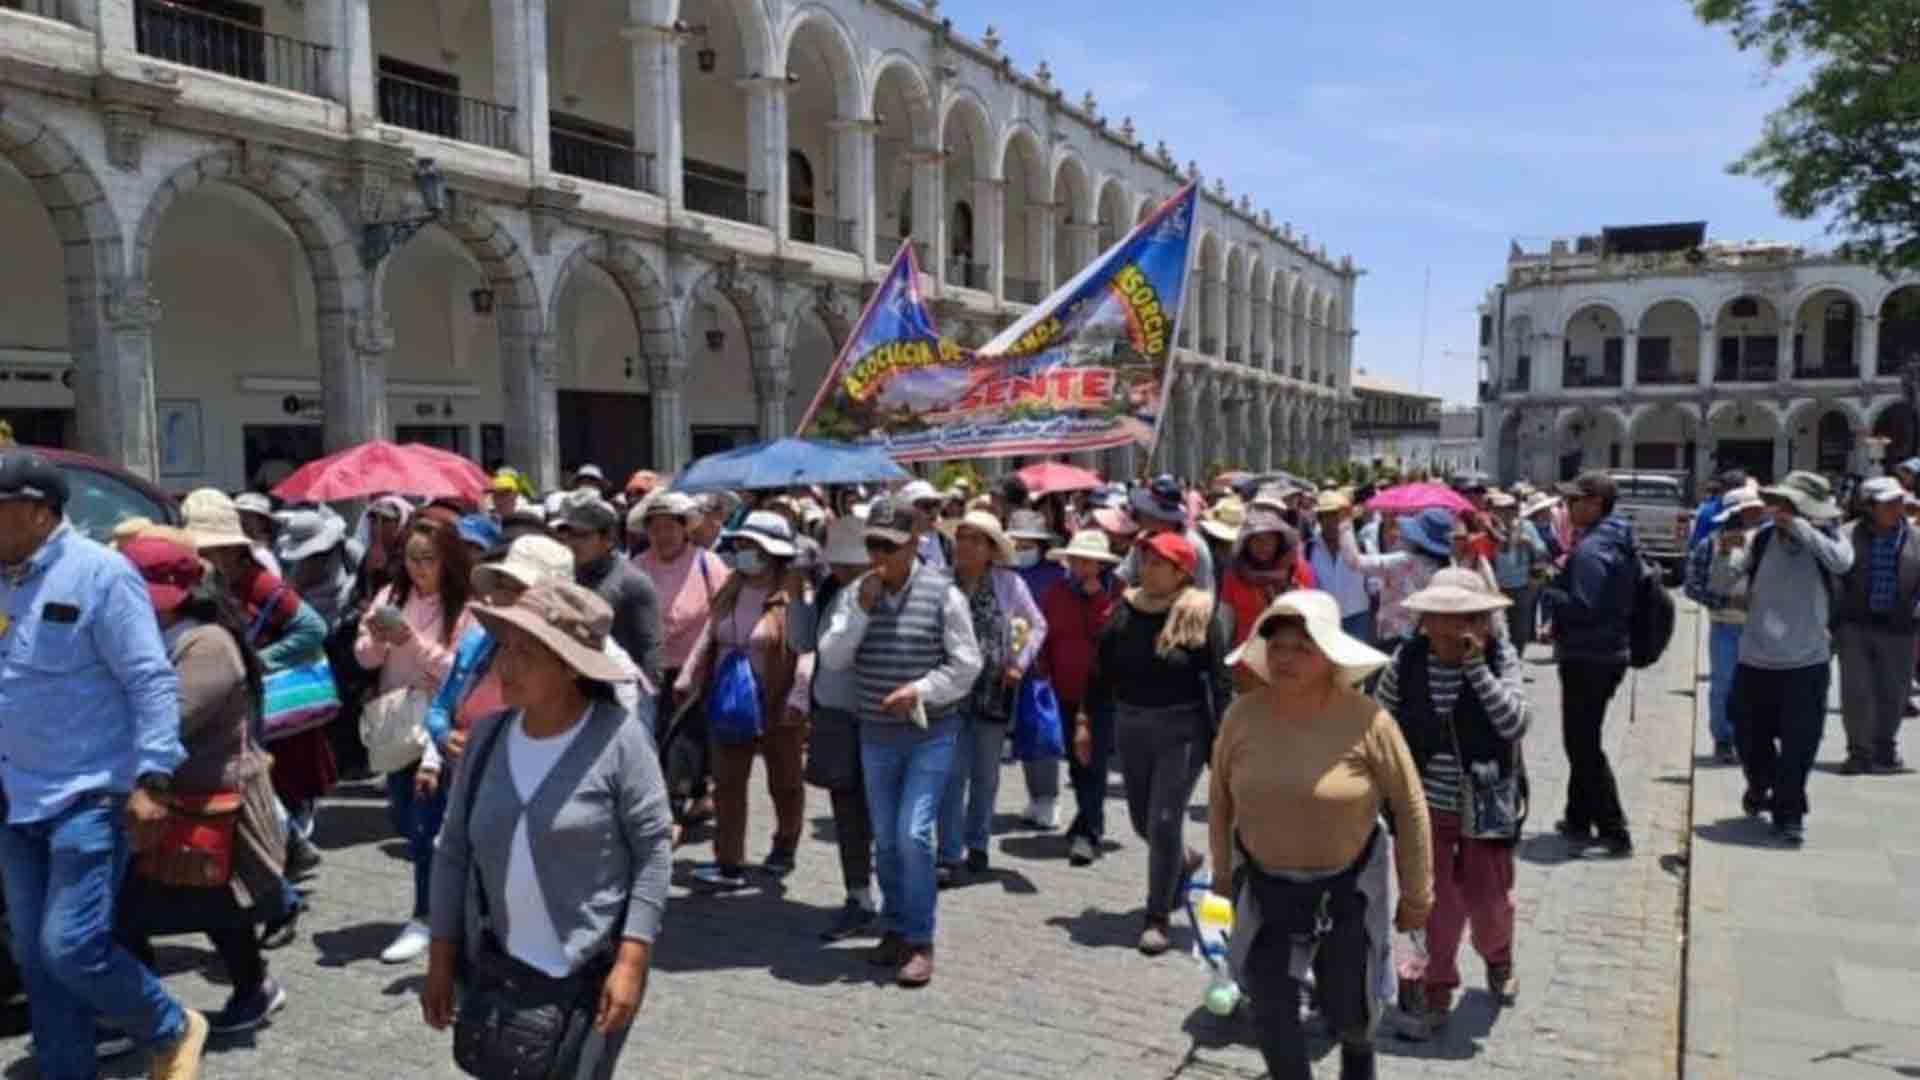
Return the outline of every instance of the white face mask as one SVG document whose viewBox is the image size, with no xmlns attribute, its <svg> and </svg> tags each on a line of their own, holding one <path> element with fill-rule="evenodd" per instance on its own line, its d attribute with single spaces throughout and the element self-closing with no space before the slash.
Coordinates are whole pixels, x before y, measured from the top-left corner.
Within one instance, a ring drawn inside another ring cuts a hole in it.
<svg viewBox="0 0 1920 1080">
<path fill-rule="evenodd" d="M 1032 568 L 1040 563 L 1041 555 L 1039 549 L 1028 547 L 1016 548 L 1014 560 L 1016 566 L 1022 569 Z"/>
<path fill-rule="evenodd" d="M 757 576 L 767 570 L 767 562 L 765 557 L 758 549 L 747 548 L 735 552 L 733 561 L 734 567 L 737 571 L 749 577 Z"/>
</svg>

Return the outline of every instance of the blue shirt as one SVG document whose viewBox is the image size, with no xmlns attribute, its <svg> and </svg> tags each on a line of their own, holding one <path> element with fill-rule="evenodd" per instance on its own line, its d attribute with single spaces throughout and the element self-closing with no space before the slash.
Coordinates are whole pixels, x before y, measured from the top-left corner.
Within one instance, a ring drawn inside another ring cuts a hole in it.
<svg viewBox="0 0 1920 1080">
<path fill-rule="evenodd" d="M 7 621 L 0 637 L 0 782 L 8 801 L 8 823 L 23 824 L 52 819 L 80 796 L 103 791 L 127 794 L 138 776 L 151 771 L 171 775 L 186 756 L 179 734 L 179 682 L 164 647 L 146 584 L 129 561 L 63 523 L 23 565 L 0 568 L 0 611 Z"/>
<path fill-rule="evenodd" d="M 1898 590 L 1898 566 L 1900 553 L 1906 538 L 1907 528 L 1905 522 L 1900 522 L 1897 527 L 1885 534 L 1871 532 L 1868 569 L 1868 604 L 1870 612 L 1887 613 L 1895 608 Z"/>
</svg>

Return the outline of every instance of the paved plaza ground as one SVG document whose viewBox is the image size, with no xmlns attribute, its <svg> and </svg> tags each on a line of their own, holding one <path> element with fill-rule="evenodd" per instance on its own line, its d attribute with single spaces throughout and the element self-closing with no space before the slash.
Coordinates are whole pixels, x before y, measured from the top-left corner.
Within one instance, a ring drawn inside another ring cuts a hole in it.
<svg viewBox="0 0 1920 1080">
<path fill-rule="evenodd" d="M 1673 649 L 1615 700 L 1606 733 L 1638 846 L 1631 860 L 1569 859 L 1552 830 L 1566 784 L 1554 671 L 1537 646 L 1526 669 L 1538 714 L 1526 744 L 1535 800 L 1518 867 L 1520 1001 L 1501 1011 L 1484 992 L 1479 960 L 1463 957 L 1468 986 L 1445 1039 L 1425 1045 L 1384 1037 L 1381 1076 L 1666 1077 L 1678 1075 L 1685 1015 L 1688 1075 L 1720 1078 L 1920 1075 L 1920 945 L 1910 916 L 1920 880 L 1920 843 L 1880 826 L 1920 809 L 1920 779 L 1815 777 L 1809 849 L 1796 855 L 1754 846 L 1755 828 L 1739 820 L 1732 771 L 1695 766 L 1698 617 L 1685 601 Z M 1149 960 L 1133 950 L 1143 900 L 1144 850 L 1129 834 L 1094 868 L 1070 868 L 1062 837 L 1005 830 L 996 837 L 993 880 L 942 894 L 937 979 L 925 992 L 899 991 L 863 962 L 863 942 L 823 947 L 816 936 L 841 900 L 825 798 L 813 792 L 799 870 L 781 886 L 720 898 L 690 894 L 683 881 L 705 845 L 684 850 L 647 1000 L 619 1074 L 624 1077 L 1021 1077 L 1068 1078 L 1256 1077 L 1263 1073 L 1245 1016 L 1220 1022 L 1198 1008 L 1206 977 L 1184 951 Z M 420 1024 L 416 997 L 422 966 L 384 966 L 375 958 L 403 917 L 410 879 L 375 785 L 347 786 L 323 809 L 321 839 L 328 854 L 300 940 L 270 957 L 293 1000 L 273 1025 L 209 1054 L 208 1078 L 453 1076 L 447 1039 Z M 195 1005 L 217 1007 L 226 992 L 202 971 L 211 954 L 197 938 L 175 938 L 161 950 L 169 985 Z M 8 1076 L 34 1076 L 18 1016 L 0 1046 Z M 1017 768 L 1008 767 L 1001 792 L 1002 825 L 1009 830 L 1026 794 Z M 759 852 L 772 822 L 769 804 L 756 792 L 750 836 Z M 1695 983 L 1682 997 L 1691 868 Z M 109 1065 L 107 1076 L 142 1076 L 137 1056 Z M 1205 806 L 1195 803 L 1190 840 L 1202 842 Z M 1322 1053 L 1317 1075 L 1333 1076 L 1337 1054 Z M 1113 798 L 1108 818 L 1124 830 L 1124 806 Z"/>
</svg>

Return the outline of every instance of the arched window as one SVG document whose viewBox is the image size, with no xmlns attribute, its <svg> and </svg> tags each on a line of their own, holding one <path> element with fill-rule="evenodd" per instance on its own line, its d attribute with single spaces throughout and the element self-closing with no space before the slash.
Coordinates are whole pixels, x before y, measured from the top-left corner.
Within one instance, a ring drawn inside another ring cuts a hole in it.
<svg viewBox="0 0 1920 1080">
<path fill-rule="evenodd" d="M 796 149 L 788 151 L 789 199 L 791 210 L 791 234 L 794 241 L 814 243 L 817 233 L 815 214 L 815 183 L 813 170 L 805 154 Z"/>
<path fill-rule="evenodd" d="M 956 258 L 968 261 L 972 261 L 975 248 L 973 236 L 974 218 L 970 204 L 964 200 L 955 202 L 951 227 L 952 233 L 949 246 Z"/>
</svg>

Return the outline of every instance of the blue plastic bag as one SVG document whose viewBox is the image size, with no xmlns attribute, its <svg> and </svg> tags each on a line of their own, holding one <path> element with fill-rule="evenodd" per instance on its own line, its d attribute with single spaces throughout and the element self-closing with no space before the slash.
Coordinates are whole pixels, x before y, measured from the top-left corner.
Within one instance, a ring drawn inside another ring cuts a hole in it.
<svg viewBox="0 0 1920 1080">
<path fill-rule="evenodd" d="M 1049 678 L 1028 676 L 1019 686 L 1011 739 L 1014 758 L 1019 761 L 1034 761 L 1062 758 L 1065 754 L 1065 742 L 1059 701 Z"/>
<path fill-rule="evenodd" d="M 709 684 L 706 703 L 710 737 L 714 743 L 721 745 L 739 745 L 751 742 L 761 736 L 766 728 L 758 682 L 746 651 L 736 649 L 726 653 L 717 664 Z"/>
</svg>

